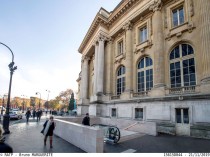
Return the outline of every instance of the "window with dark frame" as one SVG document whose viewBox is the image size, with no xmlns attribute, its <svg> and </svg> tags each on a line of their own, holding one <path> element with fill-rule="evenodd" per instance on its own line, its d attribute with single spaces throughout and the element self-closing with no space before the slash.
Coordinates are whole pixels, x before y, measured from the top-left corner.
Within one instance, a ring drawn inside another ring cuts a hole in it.
<svg viewBox="0 0 210 157">
<path fill-rule="evenodd" d="M 143 57 L 145 58 L 141 59 L 138 65 L 137 82 L 137 88 L 138 92 L 142 92 L 151 90 L 153 87 L 153 63 L 152 59 L 148 57 Z"/>
<path fill-rule="evenodd" d="M 116 117 L 117 116 L 116 113 L 116 108 L 112 108 L 112 112 L 111 113 L 112 117 Z"/>
<path fill-rule="evenodd" d="M 135 119 L 143 119 L 143 108 L 135 108 Z"/>
<path fill-rule="evenodd" d="M 121 66 L 117 72 L 117 95 L 119 95 L 124 92 L 125 88 L 125 67 L 123 66 Z"/>
<path fill-rule="evenodd" d="M 195 66 L 194 51 L 192 47 L 190 45 L 186 44 L 180 44 L 173 49 L 170 54 L 170 74 L 171 88 L 181 87 L 188 86 L 195 86 L 196 84 L 196 77 Z"/>
</svg>

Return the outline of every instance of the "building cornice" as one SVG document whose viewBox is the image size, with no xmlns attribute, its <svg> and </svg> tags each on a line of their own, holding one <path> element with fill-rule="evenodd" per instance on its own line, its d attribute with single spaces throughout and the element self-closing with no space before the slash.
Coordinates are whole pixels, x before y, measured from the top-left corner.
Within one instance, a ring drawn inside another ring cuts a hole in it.
<svg viewBox="0 0 210 157">
<path fill-rule="evenodd" d="M 82 53 L 85 47 L 85 46 L 90 39 L 91 37 L 94 33 L 97 27 L 100 25 L 106 28 L 107 29 L 109 29 L 113 24 L 115 22 L 131 8 L 138 2 L 143 0 L 122 0 L 115 9 L 111 12 L 106 11 L 104 8 L 101 8 L 95 17 L 89 29 L 78 50 L 80 54 L 81 53 Z M 103 13 L 101 12 L 105 12 L 106 15 L 110 15 L 107 17 L 105 17 Z"/>
</svg>

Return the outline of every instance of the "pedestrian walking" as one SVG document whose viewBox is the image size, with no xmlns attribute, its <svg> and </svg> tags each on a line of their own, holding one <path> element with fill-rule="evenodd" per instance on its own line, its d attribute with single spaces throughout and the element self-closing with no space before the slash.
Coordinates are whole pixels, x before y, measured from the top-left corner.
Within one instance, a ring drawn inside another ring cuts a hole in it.
<svg viewBox="0 0 210 157">
<path fill-rule="evenodd" d="M 53 116 L 50 116 L 50 118 L 48 121 L 47 119 L 43 126 L 44 128 L 43 133 L 45 137 L 44 138 L 44 146 L 46 146 L 46 144 L 48 136 L 49 136 L 50 140 L 50 148 L 53 148 L 52 144 L 53 140 L 53 132 L 55 128 L 56 125 L 53 119 L 54 119 Z"/>
<path fill-rule="evenodd" d="M 39 122 L 43 113 L 41 109 L 38 111 L 40 112 L 39 115 Z"/>
<path fill-rule="evenodd" d="M 88 113 L 86 113 L 86 115 L 83 119 L 82 124 L 85 125 L 90 126 L 90 118 Z"/>
<path fill-rule="evenodd" d="M 36 111 L 37 123 L 39 121 L 40 113 L 40 111 L 38 110 Z"/>
<path fill-rule="evenodd" d="M 3 137 L 3 130 L 1 126 L 0 127 L 0 153 L 13 153 L 13 148 L 9 145 L 5 143 L 5 137 Z"/>
<path fill-rule="evenodd" d="M 32 114 L 33 115 L 33 119 L 35 119 L 36 115 L 36 112 L 34 108 Z"/>
<path fill-rule="evenodd" d="M 27 124 L 29 120 L 29 118 L 31 115 L 31 113 L 29 109 L 28 109 L 25 115 L 26 117 L 27 122 L 26 120 Z"/>
<path fill-rule="evenodd" d="M 50 114 L 51 116 L 52 112 L 50 109 Z"/>
</svg>

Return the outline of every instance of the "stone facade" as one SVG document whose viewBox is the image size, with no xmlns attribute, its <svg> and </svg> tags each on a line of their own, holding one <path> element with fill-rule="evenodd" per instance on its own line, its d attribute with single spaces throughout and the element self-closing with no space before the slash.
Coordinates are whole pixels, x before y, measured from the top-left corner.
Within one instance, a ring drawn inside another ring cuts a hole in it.
<svg viewBox="0 0 210 157">
<path fill-rule="evenodd" d="M 210 112 L 210 25 L 210 0 L 204 0 L 200 1 L 194 0 L 123 0 L 111 13 L 102 8 L 99 10 L 78 50 L 82 55 L 82 69 L 79 77 L 77 81 L 79 85 L 79 90 L 78 114 L 84 114 L 88 112 L 93 116 L 124 118 L 139 121 L 156 122 L 157 128 L 160 132 L 209 138 Z M 202 136 L 204 131 L 206 136 Z"/>
</svg>

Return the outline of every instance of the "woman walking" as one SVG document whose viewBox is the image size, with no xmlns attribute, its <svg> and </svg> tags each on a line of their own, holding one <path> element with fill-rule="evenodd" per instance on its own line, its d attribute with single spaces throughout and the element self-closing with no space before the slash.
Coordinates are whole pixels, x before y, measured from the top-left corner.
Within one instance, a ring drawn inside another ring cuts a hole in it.
<svg viewBox="0 0 210 157">
<path fill-rule="evenodd" d="M 45 147 L 46 145 L 48 135 L 50 138 L 50 148 L 53 148 L 52 144 L 53 136 L 53 132 L 55 128 L 55 123 L 53 119 L 54 119 L 53 116 L 50 116 L 50 119 L 45 122 L 43 126 L 44 126 L 44 137 L 45 135 L 44 142 Z"/>
</svg>

